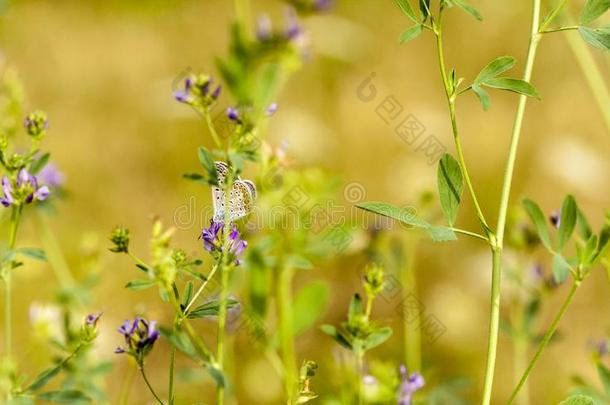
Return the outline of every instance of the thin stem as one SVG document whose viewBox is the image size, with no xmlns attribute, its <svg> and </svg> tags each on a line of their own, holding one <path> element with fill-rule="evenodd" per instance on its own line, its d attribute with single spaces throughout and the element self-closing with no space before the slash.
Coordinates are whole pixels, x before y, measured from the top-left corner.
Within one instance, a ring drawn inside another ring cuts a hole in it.
<svg viewBox="0 0 610 405">
<path fill-rule="evenodd" d="M 486 370 L 485 375 L 482 404 L 485 405 L 490 405 L 497 350 L 497 346 L 499 329 L 500 311 L 500 296 L 501 274 L 501 262 L 502 256 L 501 249 L 497 248 L 492 248 L 492 270 L 491 293 L 490 324 L 489 323 L 488 344 Z"/>
<path fill-rule="evenodd" d="M 364 405 L 364 396 L 363 371 L 363 353 L 356 353 L 356 368 L 357 373 L 356 373 L 358 381 L 358 405 Z"/>
<path fill-rule="evenodd" d="M 573 30 L 578 30 L 579 28 L 579 26 L 566 26 L 564 27 L 560 27 L 546 30 L 542 30 L 538 32 L 541 34 L 545 34 L 557 32 Z"/>
<path fill-rule="evenodd" d="M 473 237 L 479 239 L 489 242 L 489 238 L 487 237 L 474 232 L 452 227 L 453 228 L 449 228 L 456 233 L 458 233 Z"/>
<path fill-rule="evenodd" d="M 209 130 L 216 147 L 221 147 L 221 143 L 220 138 L 216 130 L 211 116 L 210 111 L 207 107 L 203 111 L 203 113 L 204 117 Z"/>
<path fill-rule="evenodd" d="M 610 104 L 610 92 L 603 73 L 602 72 L 590 49 L 579 36 L 573 35 L 566 35 L 565 37 L 574 55 L 576 60 L 584 75 L 588 85 L 597 103 L 603 118 L 609 134 L 610 134 L 610 110 L 608 107 Z M 567 16 L 566 21 L 572 24 L 572 18 Z"/>
<path fill-rule="evenodd" d="M 568 0 L 561 0 L 561 2 L 555 7 L 551 13 L 545 20 L 538 31 L 542 31 L 546 29 L 549 24 L 555 19 L 562 10 L 566 4 Z"/>
<path fill-rule="evenodd" d="M 485 232 L 489 234 L 489 229 L 475 192 L 465 161 L 458 129 L 456 117 L 455 96 L 450 86 L 445 65 L 444 58 L 442 36 L 442 8 L 439 13 L 439 17 L 438 22 L 435 26 L 436 30 L 437 53 L 440 71 L 444 87 L 450 114 L 453 135 L 459 164 L 462 172 L 470 195 L 476 210 L 477 216 Z"/>
<path fill-rule="evenodd" d="M 527 380 L 533 368 L 537 362 L 541 354 L 546 347 L 553 336 L 560 322 L 572 301 L 581 282 L 579 280 L 575 280 L 567 296 L 560 309 L 549 328 L 545 334 L 535 354 L 521 378 L 517 386 L 512 393 L 507 403 L 510 405 L 514 400 Z"/>
<path fill-rule="evenodd" d="M 224 372 L 224 342 L 226 325 L 227 315 L 228 282 L 228 274 L 229 270 L 223 265 L 221 269 L 221 280 L 220 303 L 218 322 L 217 351 L 217 364 L 221 372 Z M 224 402 L 224 387 L 220 383 L 217 387 L 217 404 L 222 405 Z"/>
<path fill-rule="evenodd" d="M 173 405 L 174 391 L 174 379 L 175 363 L 175 359 L 176 349 L 175 345 L 171 345 L 170 352 L 170 361 L 169 376 L 169 380 L 168 397 L 169 405 Z"/>
<path fill-rule="evenodd" d="M 209 281 L 212 279 L 216 272 L 218 268 L 218 264 L 215 264 L 206 279 L 199 288 L 185 308 L 184 311 L 185 316 L 187 315 L 189 310 L 199 296 L 204 290 Z"/>
<path fill-rule="evenodd" d="M 294 273 L 293 269 L 289 267 L 284 267 L 279 270 L 277 310 L 279 315 L 280 336 L 284 374 L 284 387 L 286 392 L 288 405 L 294 403 L 294 396 L 297 380 L 297 370 L 295 354 L 292 310 L 292 281 Z"/>
<path fill-rule="evenodd" d="M 504 179 L 499 210 L 497 228 L 496 233 L 498 246 L 502 247 L 506 222 L 507 213 L 515 164 L 522 126 L 525 109 L 528 97 L 524 95 L 520 95 L 513 125 L 510 147 L 504 175 Z M 522 80 L 529 82 L 531 78 L 538 45 L 540 37 L 538 33 L 539 29 L 540 5 L 540 0 L 534 0 L 532 15 L 531 33 L 524 72 Z"/>
<path fill-rule="evenodd" d="M 5 348 L 5 357 L 7 364 L 10 363 L 12 356 L 12 272 L 10 266 L 6 269 L 6 273 L 4 278 L 5 284 L 5 315 L 4 319 L 5 339 L 4 350 Z M 22 209 L 22 206 L 12 207 L 11 215 L 8 244 L 10 250 L 14 249 L 16 242 L 16 236 L 20 221 Z M 12 396 L 10 390 L 9 389 L 7 396 L 9 400 Z"/>
<path fill-rule="evenodd" d="M 38 221 L 40 225 L 41 233 L 41 240 L 45 248 L 45 252 L 51 265 L 51 269 L 54 271 L 57 278 L 63 288 L 74 286 L 75 281 L 70 271 L 69 266 L 59 244 L 58 240 L 43 213 L 37 212 Z"/>
<path fill-rule="evenodd" d="M 163 401 L 161 400 L 154 390 L 149 381 L 144 370 L 144 369 L 143 365 L 139 365 L 139 369 L 143 378 L 149 390 L 152 394 L 159 404 L 164 405 Z"/>
</svg>

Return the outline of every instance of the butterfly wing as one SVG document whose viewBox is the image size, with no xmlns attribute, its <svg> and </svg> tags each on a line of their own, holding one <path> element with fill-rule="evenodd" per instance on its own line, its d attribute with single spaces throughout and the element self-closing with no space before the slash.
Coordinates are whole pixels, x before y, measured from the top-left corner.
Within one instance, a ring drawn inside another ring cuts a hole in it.
<svg viewBox="0 0 610 405">
<path fill-rule="evenodd" d="M 212 198 L 214 213 L 213 217 L 214 221 L 223 221 L 225 213 L 225 194 L 222 188 L 226 183 L 226 178 L 229 170 L 228 165 L 224 162 L 220 161 L 216 161 L 215 163 L 218 180 L 218 183 L 220 187 L 216 186 L 212 186 Z"/>
</svg>

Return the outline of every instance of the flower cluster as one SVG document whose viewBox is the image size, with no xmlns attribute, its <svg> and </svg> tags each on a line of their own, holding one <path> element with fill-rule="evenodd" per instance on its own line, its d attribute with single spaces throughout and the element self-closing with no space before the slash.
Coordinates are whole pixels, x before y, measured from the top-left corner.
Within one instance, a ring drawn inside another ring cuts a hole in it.
<svg viewBox="0 0 610 405">
<path fill-rule="evenodd" d="M 31 174 L 23 167 L 18 174 L 16 180 L 12 180 L 5 175 L 2 179 L 2 190 L 3 194 L 0 200 L 0 202 L 4 207 L 17 206 L 33 202 L 34 200 L 41 201 L 45 200 L 48 196 L 50 192 L 48 187 L 45 185 L 39 186 L 37 177 Z"/>
<path fill-rule="evenodd" d="M 384 268 L 374 263 L 367 266 L 364 277 L 364 287 L 368 296 L 373 297 L 377 296 L 383 289 L 384 285 Z"/>
<path fill-rule="evenodd" d="M 274 45 L 283 43 L 287 43 L 296 45 L 299 47 L 305 45 L 305 38 L 304 31 L 300 25 L 296 15 L 293 9 L 289 8 L 286 14 L 286 25 L 284 29 L 279 31 L 273 30 L 271 21 L 267 15 L 260 16 L 257 21 L 256 32 L 256 38 L 261 45 Z"/>
<path fill-rule="evenodd" d="M 129 229 L 122 227 L 116 227 L 112 232 L 110 239 L 114 246 L 113 248 L 110 248 L 110 251 L 117 253 L 128 253 L 129 249 L 130 234 Z"/>
<path fill-rule="evenodd" d="M 156 328 L 156 321 L 148 321 L 141 317 L 137 317 L 131 322 L 127 319 L 117 331 L 125 337 L 125 347 L 118 347 L 115 351 L 115 353 L 120 354 L 125 353 L 133 357 L 140 366 L 142 365 L 144 357 L 149 354 L 153 347 L 155 342 L 159 338 L 159 333 Z"/>
<path fill-rule="evenodd" d="M 84 320 L 83 324 L 81 327 L 81 332 L 80 332 L 82 340 L 86 342 L 91 342 L 97 337 L 98 331 L 98 322 L 102 314 L 100 311 L 96 313 L 92 313 L 87 315 Z"/>
<path fill-rule="evenodd" d="M 221 90 L 221 86 L 219 85 L 213 90 L 213 80 L 210 76 L 203 74 L 198 75 L 190 75 L 184 79 L 184 88 L 181 90 L 174 91 L 174 96 L 177 101 L 194 106 L 194 107 L 207 108 L 213 105 L 219 97 Z"/>
<path fill-rule="evenodd" d="M 39 140 L 43 138 L 48 128 L 48 121 L 46 113 L 40 111 L 36 111 L 27 115 L 24 121 L 24 126 L 28 134 L 34 138 L 34 139 Z"/>
<path fill-rule="evenodd" d="M 224 234 L 224 224 L 223 222 L 211 220 L 209 228 L 204 228 L 202 232 L 202 237 L 205 250 L 213 254 L 223 252 Z M 231 224 L 231 229 L 228 236 L 228 252 L 230 261 L 234 260 L 236 265 L 240 265 L 241 261 L 239 258 L 243 253 L 247 247 L 247 241 L 242 240 L 238 231 L 235 225 Z"/>
<path fill-rule="evenodd" d="M 408 374 L 406 367 L 403 365 L 400 367 L 401 383 L 399 387 L 398 398 L 398 405 L 412 405 L 412 398 L 413 394 L 424 386 L 425 382 L 423 376 L 417 373 Z"/>
</svg>

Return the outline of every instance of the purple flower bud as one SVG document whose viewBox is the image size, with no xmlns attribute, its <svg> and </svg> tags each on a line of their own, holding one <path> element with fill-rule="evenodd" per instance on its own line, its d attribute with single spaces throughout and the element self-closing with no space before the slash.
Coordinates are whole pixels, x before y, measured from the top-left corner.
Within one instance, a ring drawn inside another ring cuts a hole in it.
<svg viewBox="0 0 610 405">
<path fill-rule="evenodd" d="M 258 17 L 257 21 L 256 34 L 257 39 L 262 42 L 270 39 L 272 35 L 272 26 L 270 18 L 265 14 Z"/>
<path fill-rule="evenodd" d="M 85 320 L 85 324 L 91 327 L 95 327 L 97 324 L 102 314 L 102 312 L 98 312 L 96 313 L 92 313 L 86 316 Z"/>
<path fill-rule="evenodd" d="M 8 207 L 15 202 L 12 196 L 12 190 L 13 192 L 12 186 L 10 180 L 7 176 L 3 176 L 2 181 L 3 198 L 0 199 L 0 204 L 1 202 L 3 206 Z"/>
<path fill-rule="evenodd" d="M 302 30 L 299 24 L 298 19 L 293 9 L 289 8 L 286 13 L 287 27 L 284 34 L 286 39 L 290 40 L 294 40 L 302 34 Z"/>
<path fill-rule="evenodd" d="M 268 117 L 269 115 L 269 117 L 275 114 L 275 113 L 278 109 L 278 105 L 276 102 L 272 102 L 267 108 L 265 112 Z"/>
<path fill-rule="evenodd" d="M 239 111 L 237 108 L 232 107 L 228 107 L 226 113 L 228 118 L 231 120 L 239 123 L 240 122 Z"/>
<path fill-rule="evenodd" d="M 412 405 L 412 398 L 413 394 L 424 386 L 425 382 L 423 376 L 417 373 L 413 373 L 409 375 L 405 366 L 401 364 L 400 370 L 401 380 L 401 384 L 399 388 L 398 397 L 398 405 Z"/>
<path fill-rule="evenodd" d="M 221 85 L 218 85 L 214 91 L 212 95 L 212 96 L 214 99 L 218 99 L 220 95 L 221 91 Z"/>
<path fill-rule="evenodd" d="M 202 230 L 202 237 L 205 250 L 211 253 L 219 253 L 223 252 L 223 242 L 224 226 L 223 222 L 211 220 L 209 227 Z M 235 225 L 232 225 L 228 236 L 228 253 L 230 254 L 231 260 L 235 261 L 236 265 L 238 265 L 242 262 L 238 259 L 244 252 L 248 245 L 247 241 L 242 240 Z"/>
<path fill-rule="evenodd" d="M 317 11 L 325 11 L 329 10 L 332 6 L 334 1 L 330 0 L 315 0 L 313 6 L 314 10 Z"/>
<path fill-rule="evenodd" d="M 52 163 L 48 163 L 40 172 L 38 175 L 38 179 L 44 184 L 54 188 L 61 187 L 65 182 L 65 177 L 63 173 Z"/>
<path fill-rule="evenodd" d="M 145 356 L 152 350 L 155 342 L 158 338 L 159 334 L 156 328 L 156 321 L 148 321 L 143 318 L 137 317 L 131 322 L 127 320 L 118 328 L 118 332 L 124 336 L 125 342 L 125 347 L 118 347 L 114 352 L 118 354 L 125 353 L 135 358 L 137 362 L 141 365 Z"/>
</svg>

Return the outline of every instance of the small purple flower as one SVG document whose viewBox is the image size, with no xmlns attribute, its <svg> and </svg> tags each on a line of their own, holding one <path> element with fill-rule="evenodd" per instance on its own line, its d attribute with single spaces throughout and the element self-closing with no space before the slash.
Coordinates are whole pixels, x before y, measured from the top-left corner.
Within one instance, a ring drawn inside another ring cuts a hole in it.
<svg viewBox="0 0 610 405">
<path fill-rule="evenodd" d="M 257 21 L 256 34 L 257 39 L 262 42 L 269 40 L 272 36 L 272 26 L 271 21 L 268 16 L 265 14 L 258 17 Z"/>
<path fill-rule="evenodd" d="M 274 102 L 270 104 L 265 111 L 265 114 L 270 117 L 270 116 L 274 115 L 277 110 L 278 110 L 278 104 L 275 102 Z"/>
<path fill-rule="evenodd" d="M 216 221 L 212 219 L 209 227 L 202 230 L 202 237 L 205 250 L 211 253 L 221 253 L 223 250 L 224 223 L 220 221 Z M 228 252 L 230 256 L 230 260 L 234 260 L 236 265 L 240 265 L 241 261 L 239 258 L 244 252 L 248 245 L 247 241 L 242 240 L 238 230 L 232 223 L 231 226 L 228 238 Z"/>
<path fill-rule="evenodd" d="M 286 29 L 284 34 L 286 39 L 290 40 L 294 40 L 298 38 L 303 32 L 298 20 L 296 14 L 292 8 L 288 8 L 286 13 L 287 25 Z"/>
<path fill-rule="evenodd" d="M 83 323 L 81 327 L 81 337 L 84 341 L 91 342 L 97 337 L 98 333 L 98 322 L 102 314 L 100 311 L 96 313 L 92 313 L 86 316 Z"/>
<path fill-rule="evenodd" d="M 412 398 L 413 394 L 424 386 L 425 382 L 423 376 L 417 373 L 413 373 L 409 375 L 405 366 L 401 365 L 400 369 L 401 383 L 399 388 L 398 397 L 398 405 L 412 405 Z"/>
<path fill-rule="evenodd" d="M 329 10 L 332 6 L 334 1 L 330 0 L 315 0 L 313 5 L 313 9 L 316 11 L 325 11 Z"/>
<path fill-rule="evenodd" d="M 239 111 L 237 108 L 233 107 L 228 107 L 226 111 L 227 117 L 231 120 L 235 122 L 239 123 L 241 122 L 240 117 Z"/>
<path fill-rule="evenodd" d="M 609 340 L 605 339 L 603 339 L 597 343 L 596 348 L 597 354 L 601 357 L 605 357 L 609 352 Z"/>
<path fill-rule="evenodd" d="M 125 347 L 118 347 L 114 352 L 119 354 L 126 353 L 134 357 L 138 363 L 141 365 L 145 356 L 149 354 L 159 336 L 155 321 L 148 321 L 141 317 L 137 317 L 131 322 L 127 320 L 118 328 L 118 332 L 124 336 L 125 340 Z"/>
<path fill-rule="evenodd" d="M 23 167 L 18 173 L 14 182 L 8 177 L 3 175 L 2 182 L 2 198 L 0 198 L 0 202 L 3 206 L 8 207 L 12 205 L 20 205 L 24 203 L 30 203 L 35 200 L 42 201 L 46 199 L 50 193 L 48 186 L 39 186 L 38 180 L 36 176 L 32 175 Z"/>
<path fill-rule="evenodd" d="M 206 75 L 201 74 L 199 75 L 190 75 L 184 79 L 184 85 L 183 89 L 173 91 L 174 98 L 179 102 L 195 106 L 204 107 L 208 107 L 215 103 L 220 95 L 221 87 L 219 84 L 212 92 L 211 89 L 213 86 L 213 79 Z"/>
<path fill-rule="evenodd" d="M 96 312 L 98 313 L 94 313 L 88 314 L 85 318 L 85 324 L 91 327 L 95 327 L 97 324 L 102 314 L 102 312 Z"/>
<path fill-rule="evenodd" d="M 44 184 L 50 187 L 55 188 L 61 187 L 65 182 L 65 175 L 60 171 L 58 169 L 56 165 L 52 163 L 47 163 L 38 175 L 38 179 Z"/>
</svg>

